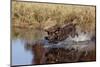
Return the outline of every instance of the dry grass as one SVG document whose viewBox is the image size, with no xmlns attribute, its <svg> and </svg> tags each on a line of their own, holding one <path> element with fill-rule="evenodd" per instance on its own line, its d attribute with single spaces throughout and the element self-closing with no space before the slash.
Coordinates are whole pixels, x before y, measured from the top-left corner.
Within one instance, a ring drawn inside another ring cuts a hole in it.
<svg viewBox="0 0 100 67">
<path fill-rule="evenodd" d="M 67 5 L 53 4 L 39 3 L 35 3 L 21 2 L 17 2 L 13 1 L 12 4 L 12 28 L 15 29 L 17 28 L 24 29 L 22 28 L 27 29 L 33 29 L 31 30 L 36 29 L 42 30 L 46 27 L 51 25 L 51 26 L 55 24 L 62 25 L 71 21 L 72 20 L 76 19 L 77 22 L 79 27 L 81 27 L 82 31 L 91 32 L 95 32 L 95 7 L 91 6 L 83 6 L 71 5 Z"/>
<path fill-rule="evenodd" d="M 39 39 L 44 36 L 43 29 L 46 27 L 51 26 L 56 24 L 61 25 L 66 24 L 70 22 L 72 22 L 72 20 L 76 20 L 77 23 L 79 28 L 81 28 L 82 31 L 89 32 L 89 34 L 91 34 L 95 36 L 95 27 L 96 21 L 95 16 L 96 18 L 95 13 L 95 7 L 93 6 L 85 6 L 69 5 L 52 4 L 40 3 L 33 3 L 23 2 L 19 2 L 13 1 L 12 4 L 12 29 L 11 33 L 12 31 L 12 37 L 14 34 L 15 38 L 18 37 L 24 38 L 30 40 L 31 38 L 32 42 L 34 38 L 34 40 Z M 72 53 L 70 51 L 66 53 L 66 50 L 60 49 L 61 50 L 55 49 L 54 50 L 53 48 L 54 56 L 53 58 L 53 54 L 49 52 L 47 57 L 51 59 L 61 59 L 61 61 L 63 57 L 64 57 L 63 61 L 64 60 L 68 58 L 69 60 L 69 56 L 71 58 L 75 56 L 74 53 L 77 55 L 77 53 L 73 52 L 73 56 Z M 80 55 L 79 61 L 94 61 L 96 56 L 95 57 L 95 53 L 96 51 L 95 50 L 91 51 L 90 51 L 86 57 L 83 53 L 81 57 Z M 43 53 L 44 49 L 41 48 L 43 47 L 39 44 L 40 45 L 35 46 L 33 50 L 33 51 L 37 51 L 36 52 L 35 54 L 37 55 L 36 60 L 38 56 L 40 61 L 41 58 Z M 60 53 L 60 55 L 55 54 L 56 53 Z M 58 57 L 59 58 L 55 58 L 57 55 Z M 29 46 L 29 48 L 31 47 L 33 46 Z M 48 55 L 52 55 L 51 57 Z M 37 49 L 38 47 L 39 49 L 39 50 Z M 51 51 L 52 53 L 52 48 Z M 41 53 L 42 50 L 42 55 Z M 38 62 L 37 60 L 36 62 Z"/>
</svg>

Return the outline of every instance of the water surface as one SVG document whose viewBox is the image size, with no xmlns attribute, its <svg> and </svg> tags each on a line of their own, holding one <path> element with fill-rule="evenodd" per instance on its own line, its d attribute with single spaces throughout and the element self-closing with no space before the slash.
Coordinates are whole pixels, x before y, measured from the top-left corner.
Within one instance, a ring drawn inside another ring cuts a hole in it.
<svg viewBox="0 0 100 67">
<path fill-rule="evenodd" d="M 33 56 L 31 52 L 26 50 L 25 47 L 25 41 L 20 39 L 15 39 L 17 40 L 12 40 L 12 65 L 23 65 L 32 64 L 32 60 Z"/>
</svg>

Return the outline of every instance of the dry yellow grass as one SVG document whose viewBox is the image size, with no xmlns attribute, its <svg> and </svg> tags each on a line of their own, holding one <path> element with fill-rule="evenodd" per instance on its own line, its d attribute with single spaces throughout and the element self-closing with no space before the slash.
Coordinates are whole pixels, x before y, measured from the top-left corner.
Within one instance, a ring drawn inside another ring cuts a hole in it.
<svg viewBox="0 0 100 67">
<path fill-rule="evenodd" d="M 12 28 L 15 29 L 17 28 L 24 29 L 22 28 L 27 29 L 39 29 L 41 30 L 48 26 L 55 24 L 62 25 L 67 23 L 74 19 L 76 19 L 76 21 L 78 24 L 78 26 L 83 30 L 81 31 L 92 32 L 94 35 L 95 31 L 95 7 L 93 6 L 84 6 L 70 5 L 54 4 L 38 3 L 23 2 L 19 2 L 13 1 L 12 4 Z"/>
</svg>

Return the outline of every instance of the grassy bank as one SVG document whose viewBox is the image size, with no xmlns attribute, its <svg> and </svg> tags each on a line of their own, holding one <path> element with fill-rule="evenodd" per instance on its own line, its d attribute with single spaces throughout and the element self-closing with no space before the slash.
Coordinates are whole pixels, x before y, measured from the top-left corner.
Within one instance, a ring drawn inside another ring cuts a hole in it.
<svg viewBox="0 0 100 67">
<path fill-rule="evenodd" d="M 12 32 L 17 32 L 17 33 L 21 34 L 21 33 L 23 29 L 32 30 L 43 30 L 45 27 L 54 25 L 55 24 L 61 25 L 65 24 L 69 22 L 71 22 L 71 20 L 76 19 L 79 26 L 82 30 L 82 31 L 91 32 L 95 32 L 95 7 L 91 6 L 85 6 L 69 5 L 64 5 L 54 4 L 38 3 L 21 2 L 19 2 L 13 1 L 12 4 Z M 15 36 L 16 33 L 14 33 Z M 16 30 L 21 30 L 19 31 Z"/>
</svg>

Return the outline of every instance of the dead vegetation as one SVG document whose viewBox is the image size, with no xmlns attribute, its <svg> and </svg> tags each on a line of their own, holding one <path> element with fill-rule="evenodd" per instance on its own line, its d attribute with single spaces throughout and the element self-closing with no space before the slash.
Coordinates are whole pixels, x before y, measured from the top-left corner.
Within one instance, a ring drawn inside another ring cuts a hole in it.
<svg viewBox="0 0 100 67">
<path fill-rule="evenodd" d="M 40 3 L 36 3 L 20 2 L 12 1 L 12 31 L 15 36 L 16 32 L 15 34 L 16 31 L 19 35 L 24 35 L 21 32 L 23 31 L 19 31 L 15 30 L 18 29 L 22 30 L 24 29 L 31 30 L 43 30 L 44 28 L 50 26 L 48 27 L 53 26 L 57 24 L 58 25 L 62 25 L 68 23 L 69 23 L 73 20 L 75 20 L 77 22 L 79 29 L 80 27 L 82 31 L 88 32 L 95 35 L 95 20 L 96 22 L 95 17 L 95 7 L 93 6 L 86 6 L 68 5 L 52 4 Z M 26 32 L 25 30 L 24 32 Z"/>
<path fill-rule="evenodd" d="M 13 1 L 12 4 L 12 24 L 11 22 L 12 30 L 12 36 L 17 37 L 28 39 L 28 40 L 33 39 L 35 40 L 44 37 L 43 35 L 45 35 L 44 30 L 46 28 L 52 27 L 56 25 L 61 26 L 65 24 L 70 23 L 74 21 L 77 25 L 77 30 L 81 29 L 81 31 L 89 33 L 92 36 L 94 36 L 93 40 L 94 38 L 95 40 L 95 26 L 96 22 L 95 15 L 95 7 L 93 6 L 88 6 L 66 5 L 55 4 L 37 3 L 19 2 Z M 47 63 L 53 63 L 70 62 L 91 61 L 95 61 L 96 57 L 96 53 L 95 48 L 93 48 L 94 50 L 89 51 L 87 55 L 86 56 L 84 51 L 82 51 L 79 53 L 77 52 L 81 50 L 81 49 L 77 51 L 74 49 L 68 50 L 70 49 L 58 48 L 52 48 L 47 51 L 49 52 L 45 51 L 45 50 L 43 46 L 44 44 L 40 45 L 42 44 L 38 42 L 36 44 L 32 46 L 28 46 L 28 48 L 31 48 L 32 53 L 35 53 L 32 55 L 35 55 L 33 61 L 34 63 L 34 59 L 36 64 L 43 64 L 44 62 Z M 60 37 L 62 37 L 62 30 L 61 31 L 57 33 L 61 33 L 59 36 Z M 68 29 L 67 34 L 69 30 L 70 32 L 70 29 Z M 51 28 L 50 31 L 52 31 Z M 62 39 L 63 40 L 67 38 Z M 42 59 L 46 58 L 45 59 L 45 60 Z M 85 50 L 84 48 L 83 50 Z"/>
</svg>

